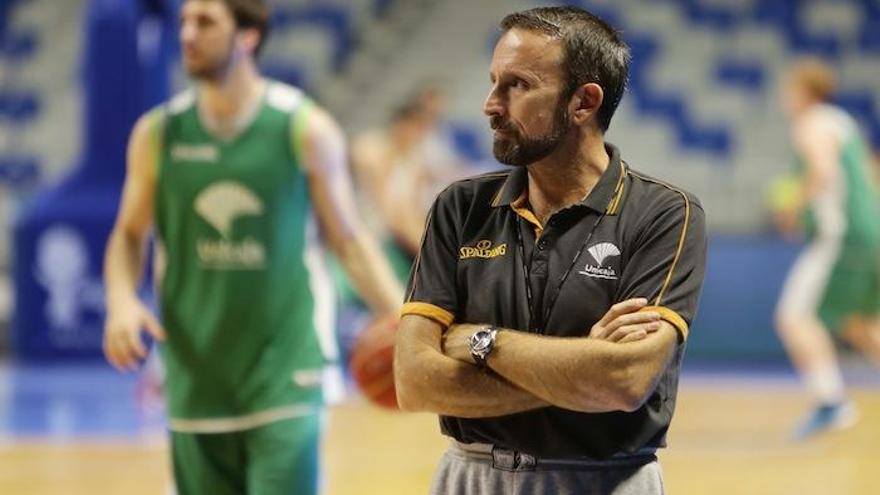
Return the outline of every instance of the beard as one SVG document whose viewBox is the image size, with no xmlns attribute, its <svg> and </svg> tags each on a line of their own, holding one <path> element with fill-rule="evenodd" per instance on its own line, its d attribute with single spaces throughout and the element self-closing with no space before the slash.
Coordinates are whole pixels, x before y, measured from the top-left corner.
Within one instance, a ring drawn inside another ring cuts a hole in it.
<svg viewBox="0 0 880 495">
<path fill-rule="evenodd" d="M 570 129 L 570 116 L 566 105 L 561 97 L 554 112 L 551 129 L 545 134 L 538 136 L 526 136 L 520 133 L 510 121 L 503 121 L 501 117 L 491 117 L 490 126 L 493 130 L 505 130 L 505 135 L 500 136 L 496 135 L 493 144 L 493 155 L 500 163 L 512 166 L 525 166 L 543 159 L 550 155 L 559 145 Z"/>
<path fill-rule="evenodd" d="M 190 77 L 199 81 L 208 82 L 219 81 L 227 74 L 235 59 L 234 48 L 234 39 L 230 38 L 226 51 L 218 54 L 212 58 L 204 58 L 202 63 L 194 64 L 185 64 L 186 70 Z"/>
</svg>

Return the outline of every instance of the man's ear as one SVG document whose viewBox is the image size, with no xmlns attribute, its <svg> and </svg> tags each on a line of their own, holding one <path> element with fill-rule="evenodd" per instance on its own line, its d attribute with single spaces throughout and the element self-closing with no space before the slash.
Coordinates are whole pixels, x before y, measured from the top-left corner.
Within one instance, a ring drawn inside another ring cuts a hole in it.
<svg viewBox="0 0 880 495">
<path fill-rule="evenodd" d="M 597 83 L 587 83 L 577 88 L 572 97 L 570 112 L 574 124 L 581 126 L 587 124 L 591 119 L 595 119 L 604 100 L 604 91 Z"/>
<path fill-rule="evenodd" d="M 238 40 L 242 48 L 248 52 L 254 54 L 259 46 L 261 41 L 261 33 L 256 29 L 250 28 L 246 29 L 240 30 L 238 34 Z"/>
</svg>

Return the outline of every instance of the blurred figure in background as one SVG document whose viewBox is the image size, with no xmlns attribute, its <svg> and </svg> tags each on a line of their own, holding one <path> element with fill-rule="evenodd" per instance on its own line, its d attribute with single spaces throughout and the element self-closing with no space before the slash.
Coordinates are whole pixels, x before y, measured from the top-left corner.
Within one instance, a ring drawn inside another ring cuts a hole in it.
<svg viewBox="0 0 880 495">
<path fill-rule="evenodd" d="M 331 365 L 338 360 L 333 324 L 333 291 L 321 241 L 326 240 L 360 294 L 377 314 L 396 312 L 403 292 L 375 243 L 361 225 L 353 204 L 343 136 L 334 120 L 296 88 L 262 78 L 255 61 L 268 29 L 269 12 L 263 0 L 185 0 L 182 5 L 180 32 L 184 66 L 196 85 L 141 118 L 131 134 L 126 182 L 116 224 L 108 242 L 105 269 L 108 307 L 104 346 L 108 360 L 121 371 L 136 368 L 148 352 L 141 339 L 142 329 L 162 342 L 174 477 L 178 494 L 310 494 L 318 491 L 318 455 L 322 404 L 340 390 Z M 144 263 L 144 247 L 154 223 L 158 240 L 157 279 L 162 318 L 160 323 L 135 293 Z"/>
<path fill-rule="evenodd" d="M 385 250 L 400 280 L 406 280 L 412 263 L 419 249 L 427 213 L 436 195 L 450 183 L 467 175 L 468 169 L 454 151 L 454 145 L 447 136 L 443 127 L 446 109 L 446 96 L 437 83 L 427 83 L 419 87 L 415 94 L 394 111 L 387 127 L 366 132 L 356 139 L 352 150 L 353 163 L 363 202 L 371 207 L 364 210 L 375 212 L 370 224 L 381 238 L 385 239 Z"/>
<path fill-rule="evenodd" d="M 791 136 L 796 156 L 796 171 L 785 198 L 777 207 L 777 223 L 787 236 L 803 231 L 809 240 L 790 271 L 778 302 L 776 318 L 779 336 L 816 402 L 815 408 L 795 432 L 796 438 L 805 438 L 825 430 L 848 427 L 856 421 L 856 410 L 847 398 L 831 335 L 838 335 L 880 365 L 880 212 L 876 187 L 872 179 L 870 153 L 853 119 L 842 110 L 828 103 L 835 89 L 835 76 L 830 68 L 818 60 L 804 59 L 793 65 L 783 80 L 783 106 L 791 121 Z"/>
</svg>

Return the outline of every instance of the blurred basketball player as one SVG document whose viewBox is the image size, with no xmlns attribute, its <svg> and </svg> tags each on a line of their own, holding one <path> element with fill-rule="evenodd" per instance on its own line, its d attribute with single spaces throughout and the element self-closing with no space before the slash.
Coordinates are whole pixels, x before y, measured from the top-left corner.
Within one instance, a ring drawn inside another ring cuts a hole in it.
<svg viewBox="0 0 880 495">
<path fill-rule="evenodd" d="M 444 128 L 446 101 L 445 95 L 438 83 L 428 83 L 418 87 L 417 91 L 394 111 L 387 126 L 366 131 L 355 139 L 352 148 L 352 160 L 357 178 L 363 187 L 365 208 L 375 214 L 371 225 L 380 238 L 385 238 L 385 254 L 392 262 L 400 280 L 405 281 L 420 247 L 428 210 L 437 194 L 452 182 L 466 176 L 470 170 L 454 151 L 455 147 Z"/>
<path fill-rule="evenodd" d="M 804 379 L 816 402 L 815 408 L 795 432 L 797 438 L 805 438 L 825 430 L 847 427 L 855 422 L 857 412 L 846 396 L 842 377 L 835 353 L 832 335 L 839 336 L 880 365 L 880 327 L 876 324 L 880 309 L 880 212 L 877 193 L 870 174 L 870 155 L 853 119 L 841 109 L 828 103 L 836 85 L 833 71 L 818 60 L 806 59 L 794 64 L 785 77 L 782 90 L 783 105 L 791 120 L 791 134 L 796 156 L 797 192 L 777 214 L 778 225 L 785 232 L 804 231 L 809 240 L 790 271 L 781 294 L 776 315 L 778 333 L 795 366 Z"/>
<path fill-rule="evenodd" d="M 105 270 L 108 314 L 104 343 L 107 359 L 120 370 L 134 369 L 146 355 L 141 330 L 162 341 L 174 474 L 178 494 L 305 494 L 316 493 L 320 412 L 333 380 L 325 365 L 337 359 L 333 323 L 333 289 L 324 262 L 320 233 L 335 253 L 363 298 L 377 313 L 397 311 L 403 293 L 374 240 L 366 235 L 353 208 L 343 135 L 332 118 L 297 89 L 260 77 L 255 61 L 268 29 L 268 12 L 263 0 L 185 0 L 182 5 L 180 32 L 185 68 L 196 83 L 193 88 L 143 116 L 134 127 L 129 146 L 128 170 L 118 218 L 108 243 Z M 157 236 L 157 284 L 161 308 L 161 324 L 135 295 L 144 261 L 144 246 L 154 223 Z"/>
</svg>

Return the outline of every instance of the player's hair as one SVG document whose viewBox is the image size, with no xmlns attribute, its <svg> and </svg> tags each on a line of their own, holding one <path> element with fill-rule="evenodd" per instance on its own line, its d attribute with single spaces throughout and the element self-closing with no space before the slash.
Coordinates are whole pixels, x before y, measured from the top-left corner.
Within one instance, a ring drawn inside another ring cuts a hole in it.
<svg viewBox="0 0 880 495">
<path fill-rule="evenodd" d="M 231 13 L 236 23 L 237 29 L 254 29 L 260 34 L 260 39 L 258 44 L 254 51 L 254 56 L 258 57 L 269 35 L 270 29 L 270 18 L 271 12 L 265 0 L 218 0 L 223 2 Z"/>
<path fill-rule="evenodd" d="M 821 101 L 829 101 L 833 96 L 836 90 L 837 83 L 835 73 L 832 67 L 822 60 L 814 57 L 798 59 L 791 67 L 790 72 L 794 79 L 799 84 L 813 97 Z"/>
<path fill-rule="evenodd" d="M 604 97 L 598 113 L 598 124 L 603 132 L 608 129 L 612 117 L 624 93 L 629 70 L 630 52 L 620 33 L 603 20 L 588 11 L 575 7 L 541 7 L 509 14 L 500 22 L 502 33 L 514 29 L 522 29 L 540 32 L 561 40 L 563 47 L 563 58 L 562 67 L 567 80 L 562 97 L 570 98 L 579 86 L 589 83 L 596 83 L 603 89 Z"/>
</svg>

